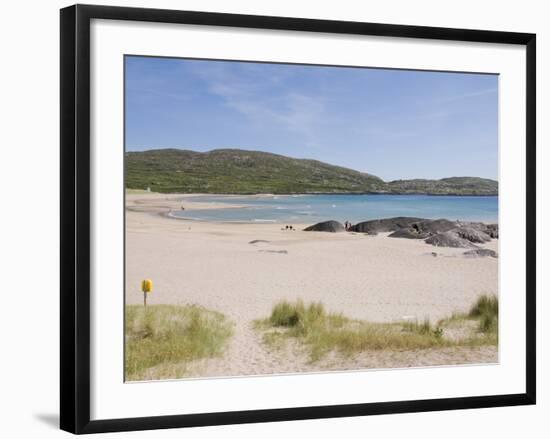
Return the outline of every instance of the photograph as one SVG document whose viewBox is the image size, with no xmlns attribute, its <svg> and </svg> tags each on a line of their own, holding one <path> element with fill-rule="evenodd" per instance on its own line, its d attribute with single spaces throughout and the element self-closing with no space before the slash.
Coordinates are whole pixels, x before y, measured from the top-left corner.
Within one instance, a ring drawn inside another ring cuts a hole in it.
<svg viewBox="0 0 550 439">
<path fill-rule="evenodd" d="M 499 364 L 499 74 L 489 73 L 394 69 L 377 67 L 278 63 L 255 60 L 228 60 L 124 55 L 124 165 L 124 345 L 124 378 L 126 382 L 378 370 Z"/>
</svg>

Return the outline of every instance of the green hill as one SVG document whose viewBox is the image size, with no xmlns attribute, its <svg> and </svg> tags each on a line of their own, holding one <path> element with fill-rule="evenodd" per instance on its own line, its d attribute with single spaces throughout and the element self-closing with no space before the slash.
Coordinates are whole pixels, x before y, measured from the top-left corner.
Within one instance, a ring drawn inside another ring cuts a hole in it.
<svg viewBox="0 0 550 439">
<path fill-rule="evenodd" d="M 126 152 L 126 169 L 125 184 L 127 189 L 144 189 L 149 187 L 153 192 L 174 193 L 217 193 L 222 194 L 287 193 L 403 193 L 496 194 L 498 190 L 498 183 L 493 181 L 469 177 L 438 180 L 400 180 L 387 183 L 373 175 L 309 159 L 297 159 L 265 152 L 233 149 L 220 149 L 202 153 L 188 150 L 170 149 L 159 149 L 140 152 Z"/>
<path fill-rule="evenodd" d="M 498 195 L 498 182 L 493 180 L 476 177 L 452 177 L 438 180 L 417 179 L 407 180 L 397 180 L 386 183 L 390 192 L 399 193 L 424 193 L 434 195 Z"/>
<path fill-rule="evenodd" d="M 155 192 L 190 192 L 242 194 L 255 193 L 302 193 L 325 192 L 365 192 L 382 189 L 386 185 L 380 178 L 346 168 L 334 166 L 314 160 L 296 159 L 264 152 L 229 149 L 221 149 L 203 153 L 186 150 L 165 149 L 140 152 L 126 152 L 126 186 L 133 189 L 150 187 Z"/>
</svg>

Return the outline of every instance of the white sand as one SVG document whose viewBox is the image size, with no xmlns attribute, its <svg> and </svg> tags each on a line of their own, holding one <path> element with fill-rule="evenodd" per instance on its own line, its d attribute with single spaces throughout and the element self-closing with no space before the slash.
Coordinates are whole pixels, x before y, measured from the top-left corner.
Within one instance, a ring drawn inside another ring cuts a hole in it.
<svg viewBox="0 0 550 439">
<path fill-rule="evenodd" d="M 491 362 L 498 361 L 496 348 L 484 348 L 392 353 L 365 353 L 352 360 L 333 358 L 312 365 L 294 349 L 284 358 L 268 350 L 261 342 L 261 337 L 250 325 L 254 319 L 267 317 L 274 304 L 283 299 L 323 302 L 328 310 L 342 312 L 350 317 L 378 321 L 395 321 L 415 318 L 437 320 L 456 312 L 466 311 L 481 293 L 498 294 L 498 258 L 467 258 L 461 255 L 465 249 L 437 248 L 418 240 L 390 238 L 385 235 L 367 236 L 362 234 L 291 231 L 281 230 L 281 224 L 230 224 L 210 223 L 169 218 L 165 216 L 169 210 L 182 208 L 177 196 L 156 194 L 127 195 L 126 301 L 130 304 L 143 302 L 139 284 L 144 277 L 154 279 L 154 291 L 148 298 L 149 304 L 197 304 L 222 312 L 235 322 L 235 334 L 224 357 L 197 365 L 195 375 L 227 376 L 316 370 Z M 206 203 L 185 203 L 185 209 L 222 207 Z M 493 240 L 484 247 L 498 251 L 498 240 Z M 250 245 L 251 240 L 268 240 Z"/>
</svg>

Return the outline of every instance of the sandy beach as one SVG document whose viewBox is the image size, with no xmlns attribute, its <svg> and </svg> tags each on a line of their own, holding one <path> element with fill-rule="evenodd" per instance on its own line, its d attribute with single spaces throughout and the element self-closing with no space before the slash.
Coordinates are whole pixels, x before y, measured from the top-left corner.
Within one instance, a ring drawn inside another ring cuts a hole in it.
<svg viewBox="0 0 550 439">
<path fill-rule="evenodd" d="M 302 232 L 306 224 L 293 224 L 297 231 L 281 230 L 281 224 L 242 224 L 212 223 L 171 218 L 168 212 L 182 208 L 181 195 L 149 194 L 126 195 L 126 304 L 140 304 L 143 299 L 139 284 L 143 278 L 152 278 L 156 287 L 147 302 L 151 304 L 197 304 L 223 313 L 235 323 L 234 334 L 223 357 L 203 361 L 193 366 L 192 376 L 228 376 L 334 370 L 498 362 L 497 348 L 489 346 L 470 348 L 390 352 L 364 352 L 352 358 L 343 358 L 333 355 L 311 364 L 298 345 L 291 345 L 283 352 L 273 352 L 262 342 L 261 335 L 253 327 L 253 320 L 268 317 L 274 304 L 281 300 L 321 301 L 329 310 L 343 313 L 348 317 L 378 322 L 390 322 L 428 318 L 434 322 L 455 312 L 466 312 L 480 294 L 498 294 L 498 258 L 470 258 L 463 256 L 464 249 L 431 246 L 421 240 L 390 238 L 385 234 L 371 236 L 359 233 Z M 186 195 L 185 209 L 212 209 L 237 205 L 192 202 L 192 196 Z M 481 247 L 498 251 L 498 240 L 494 239 Z"/>
</svg>

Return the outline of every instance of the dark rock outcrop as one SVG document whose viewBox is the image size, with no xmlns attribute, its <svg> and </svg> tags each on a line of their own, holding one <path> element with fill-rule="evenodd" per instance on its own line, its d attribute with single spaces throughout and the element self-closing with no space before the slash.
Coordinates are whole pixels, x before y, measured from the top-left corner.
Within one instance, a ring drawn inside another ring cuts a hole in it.
<svg viewBox="0 0 550 439">
<path fill-rule="evenodd" d="M 488 224 L 477 222 L 460 222 L 460 227 L 468 227 L 487 234 L 490 238 L 494 239 L 498 239 L 498 224 Z"/>
<path fill-rule="evenodd" d="M 329 220 L 330 221 L 321 222 L 308 227 L 303 230 L 306 231 L 311 231 L 330 232 L 334 233 L 335 232 L 341 232 L 345 231 L 344 225 L 337 221 Z"/>
<path fill-rule="evenodd" d="M 486 232 L 490 237 L 494 239 L 498 239 L 499 237 L 499 228 L 498 224 L 489 224 L 485 227 L 487 227 L 487 231 Z"/>
<path fill-rule="evenodd" d="M 450 221 L 445 219 L 437 219 L 435 220 L 423 220 L 412 224 L 411 227 L 415 229 L 420 233 L 432 235 L 449 231 L 458 227 L 459 223 L 454 221 Z"/>
<path fill-rule="evenodd" d="M 469 250 L 463 253 L 465 256 L 470 257 L 493 257 L 497 259 L 498 255 L 495 251 L 488 249 L 481 248 L 477 249 Z"/>
<path fill-rule="evenodd" d="M 438 233 L 426 239 L 425 242 L 433 245 L 439 247 L 468 248 L 476 248 L 478 247 L 468 240 L 459 236 L 456 230 L 450 230 L 442 233 Z"/>
<path fill-rule="evenodd" d="M 404 228 L 395 231 L 387 236 L 395 238 L 419 239 L 425 239 L 432 235 L 426 232 L 421 232 L 417 229 L 413 228 Z"/>
<path fill-rule="evenodd" d="M 385 219 L 375 220 L 362 222 L 352 226 L 351 230 L 362 233 L 379 232 L 378 233 L 403 231 L 393 236 L 395 237 L 402 237 L 422 239 L 437 233 L 448 231 L 459 226 L 458 222 L 442 219 L 432 220 L 413 217 L 397 217 Z"/>
<path fill-rule="evenodd" d="M 475 229 L 471 227 L 460 227 L 452 230 L 457 233 L 457 235 L 473 243 L 483 243 L 488 242 L 492 239 L 488 234 L 482 231 Z"/>
<path fill-rule="evenodd" d="M 365 221 L 351 226 L 350 231 L 369 234 L 373 235 L 390 232 L 389 237 L 395 238 L 424 239 L 426 243 L 441 247 L 467 248 L 478 249 L 475 244 L 483 244 L 494 238 L 498 238 L 498 224 L 487 224 L 479 222 L 470 222 L 452 221 L 445 219 L 438 219 L 434 220 L 412 217 L 395 217 L 382 219 Z M 337 232 L 344 231 L 344 226 L 336 221 L 327 221 L 307 227 L 304 231 L 314 231 Z"/>
<path fill-rule="evenodd" d="M 396 217 L 392 218 L 373 220 L 362 222 L 352 226 L 350 230 L 355 232 L 364 233 L 376 233 L 393 232 L 405 228 L 409 228 L 414 222 L 424 221 L 420 218 L 408 217 Z"/>
</svg>

